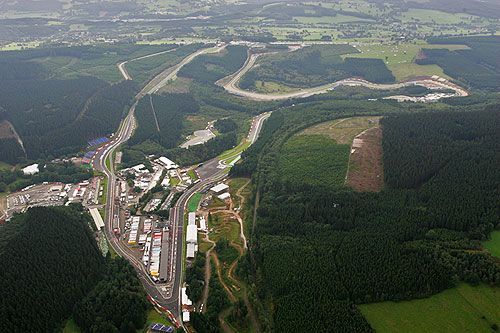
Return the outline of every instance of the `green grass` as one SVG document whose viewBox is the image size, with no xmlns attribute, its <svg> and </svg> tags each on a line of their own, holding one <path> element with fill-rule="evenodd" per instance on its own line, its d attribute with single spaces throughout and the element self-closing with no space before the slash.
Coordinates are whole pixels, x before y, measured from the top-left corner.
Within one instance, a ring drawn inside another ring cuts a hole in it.
<svg viewBox="0 0 500 333">
<path fill-rule="evenodd" d="M 62 331 L 64 333 L 81 333 L 81 330 L 77 325 L 72 318 L 71 318 L 67 320 L 64 327 Z"/>
<path fill-rule="evenodd" d="M 194 181 L 198 179 L 199 179 L 198 176 L 194 170 L 195 169 L 190 169 L 187 173 L 190 178 Z"/>
<path fill-rule="evenodd" d="M 137 333 L 148 332 L 149 328 L 150 325 L 154 323 L 159 323 L 164 325 L 173 326 L 173 325 L 168 319 L 165 315 L 158 313 L 155 309 L 151 309 L 147 314 L 146 324 L 144 328 L 136 331 Z"/>
<path fill-rule="evenodd" d="M 197 209 L 202 197 L 202 194 L 200 193 L 196 193 L 189 199 L 188 206 L 188 211 L 191 212 L 196 212 Z"/>
<path fill-rule="evenodd" d="M 173 187 L 177 186 L 180 182 L 180 179 L 177 177 L 174 177 L 170 178 L 170 185 Z"/>
<path fill-rule="evenodd" d="M 5 162 L 0 161 L 0 171 L 6 171 L 11 169 L 12 167 L 12 166 Z"/>
<path fill-rule="evenodd" d="M 450 289 L 429 298 L 402 302 L 384 302 L 358 306 L 376 332 L 406 332 L 492 332 L 491 324 L 500 324 L 500 288 L 494 288 L 483 285 L 475 287 L 465 284 L 460 284 L 457 288 Z"/>
<path fill-rule="evenodd" d="M 491 239 L 487 241 L 483 242 L 484 247 L 494 256 L 500 258 L 500 230 L 495 230 L 490 234 Z"/>
<path fill-rule="evenodd" d="M 435 44 L 431 45 L 424 42 L 415 44 L 409 43 L 396 45 L 380 44 L 365 44 L 357 46 L 359 53 L 344 55 L 342 57 L 361 58 L 374 58 L 383 60 L 396 78 L 398 82 L 416 76 L 428 76 L 437 75 L 448 78 L 448 77 L 438 65 L 419 65 L 414 63 L 414 59 L 422 48 L 445 48 L 450 50 L 467 49 L 466 45 L 441 45 Z"/>
<path fill-rule="evenodd" d="M 286 142 L 281 152 L 278 164 L 279 174 L 281 179 L 295 183 L 304 183 L 314 185 L 320 185 L 334 187 L 338 187 L 344 184 L 348 163 L 350 149 L 350 145 L 344 144 L 336 144 L 334 140 L 321 135 L 299 135 L 291 138 Z"/>
<path fill-rule="evenodd" d="M 99 204 L 105 204 L 107 200 L 107 188 L 108 180 L 106 176 L 100 183 L 100 188 L 102 185 L 102 196 L 99 196 L 98 200 Z"/>
</svg>

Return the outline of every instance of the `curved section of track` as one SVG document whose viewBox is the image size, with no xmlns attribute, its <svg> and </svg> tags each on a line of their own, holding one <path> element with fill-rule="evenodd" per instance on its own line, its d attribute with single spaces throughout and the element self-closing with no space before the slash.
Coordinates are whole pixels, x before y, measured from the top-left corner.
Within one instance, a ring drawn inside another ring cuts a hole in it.
<svg viewBox="0 0 500 333">
<path fill-rule="evenodd" d="M 441 81 L 430 78 L 426 78 L 406 81 L 392 84 L 381 84 L 373 83 L 363 79 L 357 78 L 348 78 L 331 83 L 311 88 L 305 88 L 292 92 L 280 94 L 268 94 L 245 90 L 239 87 L 238 83 L 243 76 L 254 66 L 256 61 L 262 54 L 249 54 L 247 60 L 241 69 L 234 74 L 218 81 L 217 83 L 230 93 L 238 96 L 253 100 L 262 101 L 283 100 L 295 98 L 302 98 L 325 93 L 341 86 L 362 86 L 370 89 L 379 90 L 394 90 L 410 86 L 422 86 L 434 91 L 439 92 L 439 90 L 448 89 L 453 90 L 455 93 L 446 97 L 463 97 L 468 96 L 468 92 L 463 88 L 448 81 Z"/>
</svg>

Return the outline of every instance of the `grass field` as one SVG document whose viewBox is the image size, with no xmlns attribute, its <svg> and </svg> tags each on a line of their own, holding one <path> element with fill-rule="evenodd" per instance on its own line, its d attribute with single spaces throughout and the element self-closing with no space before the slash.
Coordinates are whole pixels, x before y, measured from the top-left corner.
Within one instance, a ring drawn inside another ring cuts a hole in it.
<svg viewBox="0 0 500 333">
<path fill-rule="evenodd" d="M 266 82 L 258 80 L 256 80 L 255 83 L 255 91 L 256 91 L 260 93 L 284 93 L 296 91 L 298 89 L 291 87 L 289 87 L 283 84 L 276 82 L 272 82 L 268 81 Z"/>
<path fill-rule="evenodd" d="M 422 332 L 493 332 L 491 325 L 495 324 L 500 325 L 500 288 L 494 288 L 483 285 L 474 287 L 462 283 L 457 287 L 425 299 L 399 302 L 385 302 L 358 306 L 371 325 L 379 333 L 391 332 L 403 333 Z"/>
<path fill-rule="evenodd" d="M 188 206 L 188 211 L 190 212 L 194 212 L 197 210 L 200 200 L 201 202 L 202 194 L 200 193 L 196 193 L 189 199 Z"/>
<path fill-rule="evenodd" d="M 390 71 L 391 70 L 397 81 L 401 81 L 416 76 L 426 76 L 437 75 L 448 78 L 448 77 L 438 65 L 419 65 L 414 63 L 414 59 L 422 48 L 445 48 L 450 50 L 467 49 L 466 45 L 444 45 L 434 44 L 432 45 L 422 42 L 417 44 L 412 44 L 408 43 L 396 45 L 372 44 L 364 44 L 355 46 L 361 53 L 343 55 L 343 57 L 370 58 L 382 59 L 386 64 Z"/>
<path fill-rule="evenodd" d="M 299 135 L 323 135 L 335 140 L 336 143 L 341 144 L 348 144 L 350 146 L 355 136 L 367 129 L 377 125 L 381 117 L 375 116 L 370 116 L 368 117 L 357 117 L 338 119 L 331 121 L 318 124 L 308 128 L 298 134 Z"/>
<path fill-rule="evenodd" d="M 500 258 L 500 230 L 496 230 L 491 233 L 491 239 L 483 243 L 484 247 L 494 256 Z"/>
<path fill-rule="evenodd" d="M 322 135 L 296 135 L 288 140 L 282 149 L 278 164 L 280 178 L 286 181 L 334 187 L 343 186 L 348 164 L 350 144 L 338 144 L 332 139 Z"/>
</svg>

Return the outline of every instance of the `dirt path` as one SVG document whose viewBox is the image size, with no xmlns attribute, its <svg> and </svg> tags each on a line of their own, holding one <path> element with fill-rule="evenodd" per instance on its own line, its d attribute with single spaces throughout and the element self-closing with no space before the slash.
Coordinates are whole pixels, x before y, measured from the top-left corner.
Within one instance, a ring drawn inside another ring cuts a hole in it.
<svg viewBox="0 0 500 333">
<path fill-rule="evenodd" d="M 155 123 L 158 133 L 160 133 L 160 129 L 157 117 L 153 103 L 152 96 L 153 95 L 149 95 L 149 98 L 152 111 L 154 117 Z"/>
<path fill-rule="evenodd" d="M 210 243 L 212 244 L 212 246 L 205 254 L 205 260 L 206 258 L 205 267 L 205 271 L 204 288 L 202 298 L 200 303 L 204 305 L 203 306 L 202 313 L 206 313 L 208 296 L 209 294 L 209 283 L 211 276 L 211 266 L 210 255 L 212 251 L 215 247 L 215 242 L 209 239 L 209 237 L 208 233 L 206 234 L 205 235 L 205 240 Z"/>
</svg>

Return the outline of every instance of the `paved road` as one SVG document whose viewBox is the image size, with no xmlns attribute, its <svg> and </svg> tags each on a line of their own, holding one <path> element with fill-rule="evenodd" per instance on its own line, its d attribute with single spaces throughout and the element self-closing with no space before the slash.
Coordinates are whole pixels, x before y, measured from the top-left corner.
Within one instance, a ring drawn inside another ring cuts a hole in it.
<svg viewBox="0 0 500 333">
<path fill-rule="evenodd" d="M 130 138 L 135 127 L 134 113 L 138 102 L 145 95 L 156 91 L 161 82 L 166 83 L 169 79 L 162 74 L 160 79 L 154 78 L 155 85 L 148 84 L 136 95 L 136 100 L 110 142 L 100 148 L 96 153 L 92 162 L 94 170 L 102 172 L 108 177 L 107 200 L 105 210 L 105 231 L 111 245 L 119 255 L 129 260 L 136 270 L 148 294 L 160 305 L 170 310 L 173 316 L 180 322 L 180 296 L 183 277 L 183 231 L 184 213 L 189 199 L 192 195 L 206 186 L 210 186 L 226 177 L 229 170 L 228 168 L 223 169 L 216 167 L 206 169 L 199 181 L 184 192 L 170 212 L 172 239 L 169 243 L 170 249 L 161 252 L 169 256 L 170 267 L 169 280 L 166 284 L 157 284 L 153 282 L 141 261 L 133 256 L 126 246 L 115 237 L 113 229 L 118 226 L 115 217 L 119 212 L 114 200 L 116 193 L 116 178 L 112 158 L 109 168 L 106 164 L 106 159 L 122 144 Z M 262 127 L 263 122 L 271 113 L 267 113 L 257 116 L 254 120 L 248 137 L 251 143 L 255 142 Z M 186 59 L 194 59 L 196 55 L 203 54 L 205 49 L 196 52 L 183 60 L 183 64 L 189 63 Z M 177 64 L 175 69 L 169 72 L 170 79 L 182 67 Z M 219 159 L 210 160 L 206 165 L 219 165 Z M 219 52 L 224 46 L 216 48 Z"/>
<path fill-rule="evenodd" d="M 468 96 L 468 92 L 464 89 L 450 82 L 440 82 L 436 80 L 429 79 L 420 79 L 391 84 L 380 84 L 374 83 L 358 78 L 350 78 L 315 87 L 301 89 L 293 92 L 278 94 L 267 94 L 250 91 L 239 88 L 238 83 L 243 76 L 254 66 L 257 59 L 261 54 L 250 54 L 243 67 L 230 77 L 223 78 L 217 82 L 220 85 L 227 91 L 232 94 L 254 100 L 261 101 L 282 100 L 294 98 L 301 98 L 308 97 L 313 95 L 325 93 L 340 86 L 362 86 L 376 90 L 393 90 L 409 86 L 419 85 L 431 89 L 450 89 L 455 91 L 455 96 Z"/>
<path fill-rule="evenodd" d="M 118 69 L 125 80 L 132 80 L 132 78 L 128 72 L 125 66 L 127 63 L 152 57 L 158 55 L 166 53 L 171 52 L 177 49 L 178 48 L 174 48 L 165 51 L 155 52 L 157 53 L 150 54 L 136 58 L 122 62 L 118 64 L 117 65 Z"/>
</svg>

